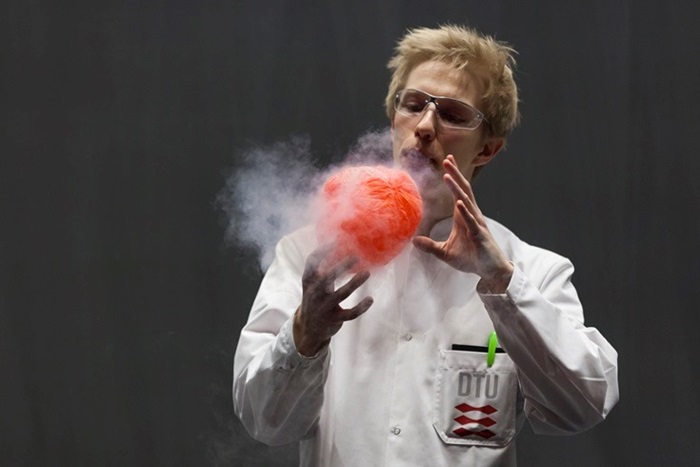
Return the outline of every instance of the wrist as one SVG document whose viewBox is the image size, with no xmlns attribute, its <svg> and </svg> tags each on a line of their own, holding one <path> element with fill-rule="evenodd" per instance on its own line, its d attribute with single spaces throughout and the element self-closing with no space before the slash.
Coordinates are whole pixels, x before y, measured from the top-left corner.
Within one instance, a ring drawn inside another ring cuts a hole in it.
<svg viewBox="0 0 700 467">
<path fill-rule="evenodd" d="M 506 262 L 503 266 L 496 269 L 489 274 L 481 277 L 481 279 L 477 285 L 477 292 L 484 294 L 503 294 L 507 289 L 511 281 L 514 270 L 514 265 L 510 262 Z"/>
<path fill-rule="evenodd" d="M 294 345 L 298 353 L 304 357 L 313 357 L 319 353 L 319 352 L 328 341 L 324 342 L 317 342 L 317 340 L 307 335 L 301 314 L 300 307 L 295 312 L 293 318 L 293 337 Z"/>
</svg>

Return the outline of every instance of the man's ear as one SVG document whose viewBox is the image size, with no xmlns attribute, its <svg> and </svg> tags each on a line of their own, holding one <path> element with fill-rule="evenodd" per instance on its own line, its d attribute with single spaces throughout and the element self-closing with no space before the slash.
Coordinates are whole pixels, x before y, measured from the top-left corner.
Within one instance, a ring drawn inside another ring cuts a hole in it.
<svg viewBox="0 0 700 467">
<path fill-rule="evenodd" d="M 503 147 L 505 142 L 505 138 L 492 136 L 486 138 L 483 144 L 482 149 L 477 155 L 473 162 L 474 167 L 483 166 L 490 162 L 500 151 Z"/>
</svg>

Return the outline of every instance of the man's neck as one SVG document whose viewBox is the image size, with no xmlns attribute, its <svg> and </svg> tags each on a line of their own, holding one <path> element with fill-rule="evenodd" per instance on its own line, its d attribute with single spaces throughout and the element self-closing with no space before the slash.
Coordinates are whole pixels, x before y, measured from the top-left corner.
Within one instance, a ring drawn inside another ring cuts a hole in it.
<svg viewBox="0 0 700 467">
<path fill-rule="evenodd" d="M 430 236 L 430 234 L 435 225 L 441 221 L 448 218 L 450 216 L 430 216 L 424 213 L 416 232 L 416 236 Z"/>
</svg>

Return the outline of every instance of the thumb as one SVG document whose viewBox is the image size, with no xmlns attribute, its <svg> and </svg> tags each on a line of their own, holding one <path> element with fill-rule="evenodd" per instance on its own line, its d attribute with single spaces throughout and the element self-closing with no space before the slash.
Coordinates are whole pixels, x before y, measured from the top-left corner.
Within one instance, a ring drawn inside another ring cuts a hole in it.
<svg viewBox="0 0 700 467">
<path fill-rule="evenodd" d="M 441 251 L 439 243 L 426 236 L 418 236 L 412 239 L 413 245 L 418 249 L 424 252 L 429 253 L 434 255 L 438 255 Z"/>
</svg>

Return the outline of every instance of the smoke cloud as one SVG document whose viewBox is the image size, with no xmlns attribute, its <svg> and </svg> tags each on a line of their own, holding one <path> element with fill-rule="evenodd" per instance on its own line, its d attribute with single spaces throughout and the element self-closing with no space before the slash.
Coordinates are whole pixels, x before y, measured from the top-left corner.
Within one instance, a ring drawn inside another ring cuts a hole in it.
<svg viewBox="0 0 700 467">
<path fill-rule="evenodd" d="M 390 129 L 375 132 L 370 132 L 360 137 L 350 149 L 340 165 L 323 168 L 319 167 L 310 150 L 310 140 L 305 137 L 299 137 L 266 147 L 252 148 L 244 153 L 240 165 L 227 177 L 225 185 L 217 197 L 217 204 L 226 216 L 226 244 L 255 248 L 259 253 L 261 270 L 267 270 L 274 256 L 274 247 L 283 236 L 314 221 L 314 201 L 320 187 L 330 174 L 345 166 L 368 165 L 392 165 Z"/>
</svg>

